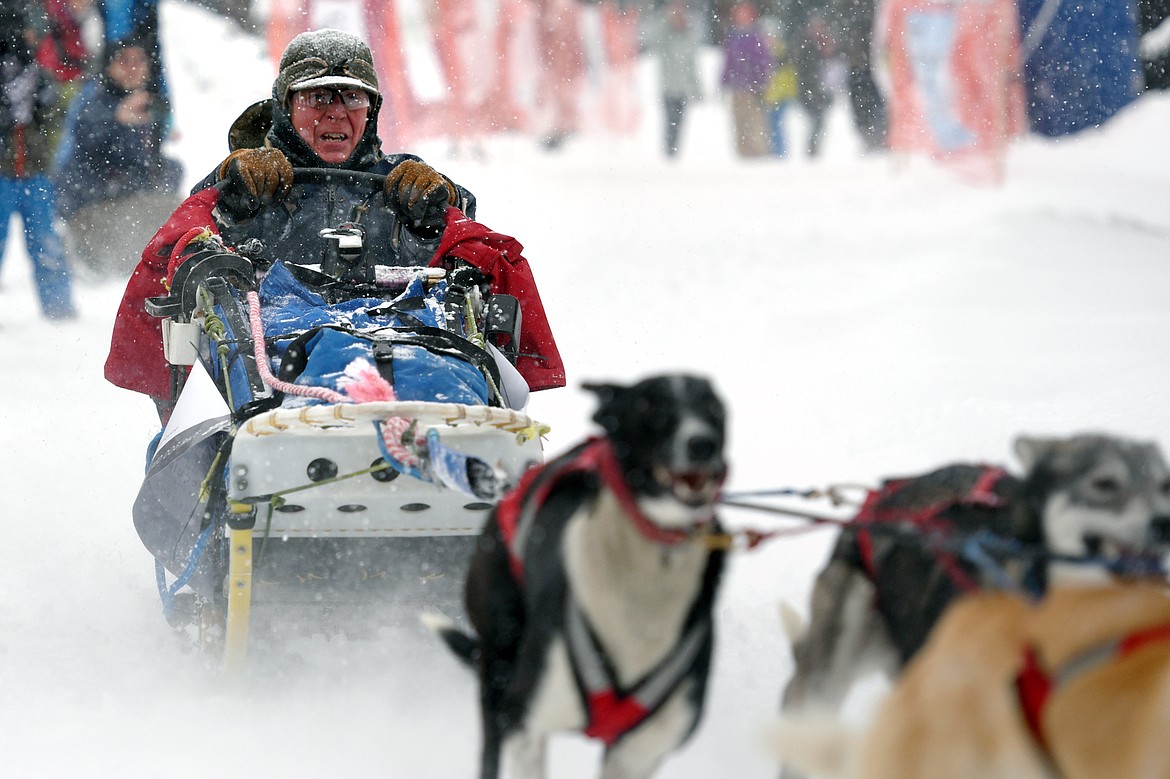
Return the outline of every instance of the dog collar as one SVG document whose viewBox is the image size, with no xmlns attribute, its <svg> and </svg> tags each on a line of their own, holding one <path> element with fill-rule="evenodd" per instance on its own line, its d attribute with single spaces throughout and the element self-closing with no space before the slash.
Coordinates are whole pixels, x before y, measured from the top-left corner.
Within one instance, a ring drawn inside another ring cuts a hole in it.
<svg viewBox="0 0 1170 779">
<path fill-rule="evenodd" d="M 554 460 L 526 471 L 518 484 L 499 501 L 497 508 L 497 522 L 508 550 L 512 573 L 517 582 L 523 581 L 523 550 L 530 526 L 537 512 L 555 486 L 563 477 L 576 473 L 596 474 L 613 494 L 640 534 L 649 540 L 667 546 L 676 545 L 690 539 L 712 524 L 714 515 L 686 529 L 664 528 L 651 521 L 640 509 L 625 479 L 611 445 L 604 437 L 591 437 L 571 451 Z"/>
<path fill-rule="evenodd" d="M 582 452 L 581 462 L 599 474 L 603 482 L 615 496 L 637 530 L 646 539 L 656 543 L 668 546 L 676 545 L 692 538 L 714 519 L 714 513 L 709 517 L 696 523 L 689 528 L 665 528 L 649 519 L 641 510 L 626 480 L 620 465 L 609 441 L 603 438 L 597 438 Z"/>
</svg>

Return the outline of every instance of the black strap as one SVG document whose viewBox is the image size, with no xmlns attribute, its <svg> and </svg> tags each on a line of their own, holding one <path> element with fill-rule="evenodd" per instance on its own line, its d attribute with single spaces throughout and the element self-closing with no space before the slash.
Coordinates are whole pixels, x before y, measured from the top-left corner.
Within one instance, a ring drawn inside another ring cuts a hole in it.
<svg viewBox="0 0 1170 779">
<path fill-rule="evenodd" d="M 376 366 L 379 373 L 392 387 L 394 383 L 393 358 L 393 343 L 385 340 L 378 340 L 373 342 L 372 347 L 372 351 Z"/>
<path fill-rule="evenodd" d="M 455 357 L 470 363 L 491 379 L 495 387 L 500 387 L 500 377 L 498 367 L 491 355 L 460 336 L 439 328 L 423 326 L 404 328 L 388 327 L 373 331 L 356 331 L 340 325 L 322 325 L 308 330 L 295 337 L 285 351 L 278 374 L 281 380 L 292 382 L 304 371 L 308 357 L 307 343 L 323 329 L 333 329 L 372 343 L 380 373 L 384 364 L 390 367 L 392 358 L 392 346 L 397 345 L 410 345 L 419 346 L 437 354 Z M 384 359 L 379 359 L 379 349 L 383 349 Z M 392 381 L 392 375 L 386 379 Z"/>
</svg>

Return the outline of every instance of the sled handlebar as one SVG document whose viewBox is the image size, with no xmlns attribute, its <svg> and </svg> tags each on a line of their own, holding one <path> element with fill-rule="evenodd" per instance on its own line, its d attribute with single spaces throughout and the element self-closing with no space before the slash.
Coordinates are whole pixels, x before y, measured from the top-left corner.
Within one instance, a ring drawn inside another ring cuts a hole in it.
<svg viewBox="0 0 1170 779">
<path fill-rule="evenodd" d="M 386 174 L 340 169 L 318 168 L 302 168 L 298 167 L 293 169 L 294 174 L 293 183 L 300 184 L 323 185 L 342 182 L 357 184 L 367 184 L 379 190 L 384 186 Z"/>
</svg>

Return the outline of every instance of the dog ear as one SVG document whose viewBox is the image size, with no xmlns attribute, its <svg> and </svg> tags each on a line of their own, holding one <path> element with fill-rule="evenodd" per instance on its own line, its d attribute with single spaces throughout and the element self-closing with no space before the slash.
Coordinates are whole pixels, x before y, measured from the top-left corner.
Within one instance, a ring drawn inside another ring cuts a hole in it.
<svg viewBox="0 0 1170 779">
<path fill-rule="evenodd" d="M 1056 438 L 1021 435 L 1014 440 L 1014 452 L 1026 470 L 1031 470 L 1040 461 L 1052 453 L 1058 443 Z"/>
<path fill-rule="evenodd" d="M 598 399 L 598 408 L 592 418 L 594 422 L 598 423 L 609 435 L 616 432 L 619 422 L 618 416 L 614 410 L 615 401 L 626 388 L 619 385 L 610 383 L 584 383 L 582 388 L 595 394 Z"/>
</svg>

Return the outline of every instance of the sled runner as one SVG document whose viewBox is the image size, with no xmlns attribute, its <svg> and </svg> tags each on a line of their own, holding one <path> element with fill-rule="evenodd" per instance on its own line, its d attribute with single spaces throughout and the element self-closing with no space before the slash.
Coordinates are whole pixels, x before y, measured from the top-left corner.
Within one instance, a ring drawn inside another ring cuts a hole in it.
<svg viewBox="0 0 1170 779">
<path fill-rule="evenodd" d="M 173 369 L 178 401 L 154 452 L 134 509 L 135 528 L 156 559 L 160 592 L 169 620 L 190 626 L 203 646 L 222 651 L 228 665 L 242 661 L 257 630 L 360 633 L 409 619 L 422 607 L 458 598 L 470 552 L 488 512 L 507 487 L 543 457 L 541 438 L 546 429 L 522 411 L 528 388 L 514 368 L 522 319 L 516 299 L 490 292 L 484 275 L 472 267 L 387 267 L 366 261 L 361 225 L 347 224 L 321 233 L 325 248 L 320 265 L 294 265 L 263 256 L 263 246 L 226 247 L 217 235 L 192 235 L 166 297 L 150 299 L 146 309 L 163 320 L 164 352 Z"/>
</svg>

